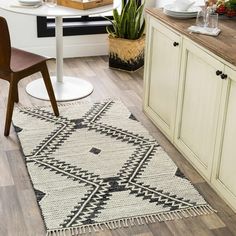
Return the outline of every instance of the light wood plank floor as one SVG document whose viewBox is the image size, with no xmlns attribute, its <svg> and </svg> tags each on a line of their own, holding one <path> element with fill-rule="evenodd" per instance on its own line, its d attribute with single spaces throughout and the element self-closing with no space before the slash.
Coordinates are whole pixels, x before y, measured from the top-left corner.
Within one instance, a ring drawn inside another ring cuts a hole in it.
<svg viewBox="0 0 236 236">
<path fill-rule="evenodd" d="M 219 213 L 210 215 L 141 226 L 89 234 L 89 235 L 108 236 L 129 236 L 133 235 L 146 236 L 227 236 L 236 235 L 236 216 L 234 213 L 194 169 L 170 143 L 142 112 L 142 94 L 143 90 L 142 69 L 138 72 L 131 74 L 116 71 L 108 69 L 107 57 L 89 57 L 91 58 L 69 59 L 65 60 L 65 74 L 72 76 L 81 76 L 94 84 L 94 93 L 85 100 L 99 100 L 110 97 L 119 97 L 123 101 L 133 114 L 137 117 L 164 148 L 170 156 L 205 198 Z M 45 235 L 44 226 L 36 203 L 35 198 L 21 153 L 19 143 L 13 130 L 8 138 L 3 137 L 3 130 L 7 98 L 8 86 L 7 82 L 0 80 L 0 236 L 38 236 Z M 20 104 L 27 106 L 34 104 L 41 105 L 49 103 L 32 98 L 27 95 L 24 88 L 29 81 L 38 77 L 41 75 L 37 74 L 22 81 L 19 86 Z M 54 75 L 55 62 L 52 61 L 48 64 L 52 75 Z"/>
</svg>

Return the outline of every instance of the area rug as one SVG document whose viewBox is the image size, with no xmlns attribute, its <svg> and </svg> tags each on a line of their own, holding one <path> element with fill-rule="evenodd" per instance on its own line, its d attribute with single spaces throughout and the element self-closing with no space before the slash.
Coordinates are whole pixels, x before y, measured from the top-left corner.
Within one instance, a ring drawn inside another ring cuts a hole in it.
<svg viewBox="0 0 236 236">
<path fill-rule="evenodd" d="M 82 103 L 77 102 L 59 106 L 60 114 L 59 118 L 53 115 L 51 107 L 17 107 L 14 112 L 13 122 L 21 144 L 25 160 L 35 193 L 45 224 L 47 235 L 77 235 L 88 232 L 143 224 L 178 219 L 212 213 L 215 212 L 203 198 L 155 140 L 150 136 L 148 132 L 119 100 L 106 100 L 101 102 L 93 103 L 86 102 Z"/>
</svg>

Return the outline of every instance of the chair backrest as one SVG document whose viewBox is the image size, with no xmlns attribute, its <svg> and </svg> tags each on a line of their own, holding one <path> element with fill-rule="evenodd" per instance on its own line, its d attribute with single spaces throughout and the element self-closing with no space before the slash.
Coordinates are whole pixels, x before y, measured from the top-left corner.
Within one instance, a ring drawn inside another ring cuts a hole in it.
<svg viewBox="0 0 236 236">
<path fill-rule="evenodd" d="M 0 17 L 0 74 L 3 73 L 8 73 L 12 70 L 10 68 L 11 52 L 11 47 L 9 31 L 7 23 L 5 19 L 6 18 Z"/>
</svg>

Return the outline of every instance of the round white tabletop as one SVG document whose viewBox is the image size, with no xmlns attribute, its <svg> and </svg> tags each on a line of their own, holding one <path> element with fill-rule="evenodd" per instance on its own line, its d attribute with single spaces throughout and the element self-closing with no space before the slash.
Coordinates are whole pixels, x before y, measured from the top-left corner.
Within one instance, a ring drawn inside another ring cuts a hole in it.
<svg viewBox="0 0 236 236">
<path fill-rule="evenodd" d="M 63 17 L 70 16 L 83 16 L 87 15 L 98 14 L 110 11 L 115 8 L 118 8 L 121 2 L 121 0 L 113 0 L 113 4 L 91 9 L 85 10 L 81 10 L 60 6 L 58 5 L 54 7 L 50 7 L 45 4 L 41 6 L 36 8 L 18 7 L 19 3 L 17 0 L 1 0 L 0 3 L 0 8 L 9 11 L 22 14 L 40 16 L 52 16 L 56 17 L 59 16 Z"/>
<path fill-rule="evenodd" d="M 99 14 L 110 11 L 115 8 L 118 8 L 122 0 L 114 0 L 113 4 L 91 9 L 85 10 L 79 10 L 65 7 L 61 6 L 50 7 L 45 4 L 39 7 L 35 8 L 23 7 L 19 7 L 19 4 L 17 0 L 0 0 L 0 8 L 11 12 L 23 14 L 27 15 L 44 16 L 51 16 L 55 17 L 56 31 L 56 76 L 52 78 L 52 83 L 54 90 L 55 96 L 57 101 L 67 101 L 79 99 L 87 96 L 91 94 L 93 90 L 92 84 L 87 81 L 80 78 L 64 76 L 63 72 L 63 17 L 74 16 L 83 16 L 88 15 Z M 32 96 L 41 99 L 45 100 L 49 100 L 49 98 L 44 84 L 42 78 L 30 82 L 27 86 L 26 91 Z"/>
</svg>

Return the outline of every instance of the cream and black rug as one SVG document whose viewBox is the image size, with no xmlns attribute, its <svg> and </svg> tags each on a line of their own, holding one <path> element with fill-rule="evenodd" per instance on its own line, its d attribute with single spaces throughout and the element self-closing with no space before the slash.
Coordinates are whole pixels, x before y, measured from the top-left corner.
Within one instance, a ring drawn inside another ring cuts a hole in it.
<svg viewBox="0 0 236 236">
<path fill-rule="evenodd" d="M 102 230 L 106 228 L 111 229 L 161 221 L 172 220 L 215 212 L 205 201 L 202 197 L 154 139 L 150 136 L 148 132 L 136 119 L 119 100 L 107 100 L 99 103 L 73 103 L 60 106 L 60 117 L 58 118 L 53 115 L 51 107 L 33 108 L 18 107 L 14 112 L 14 126 L 20 140 L 31 180 L 47 231 L 47 235 L 78 235 L 82 233 Z"/>
</svg>

